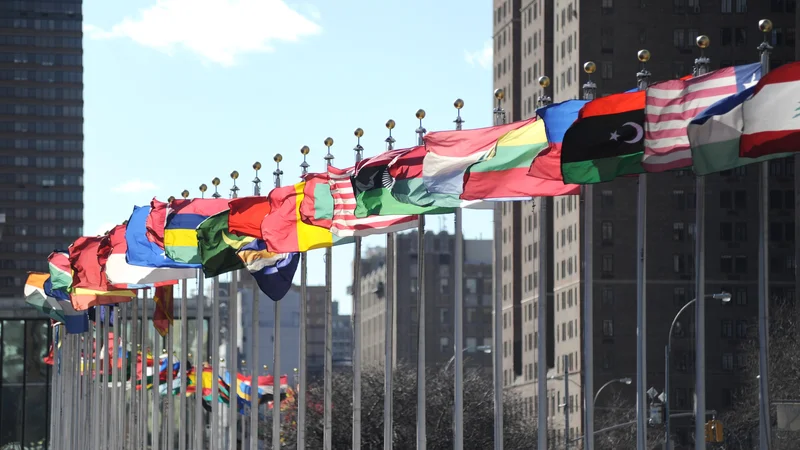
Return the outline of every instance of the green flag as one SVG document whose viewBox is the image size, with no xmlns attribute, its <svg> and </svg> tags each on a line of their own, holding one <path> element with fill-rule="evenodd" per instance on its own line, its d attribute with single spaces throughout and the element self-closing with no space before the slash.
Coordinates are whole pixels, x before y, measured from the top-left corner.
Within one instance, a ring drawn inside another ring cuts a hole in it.
<svg viewBox="0 0 800 450">
<path fill-rule="evenodd" d="M 239 236 L 228 231 L 229 209 L 206 218 L 197 228 L 197 234 L 199 253 L 205 277 L 215 277 L 221 274 L 244 268 L 244 264 L 237 254 L 238 250 L 255 239 L 251 237 Z"/>
</svg>

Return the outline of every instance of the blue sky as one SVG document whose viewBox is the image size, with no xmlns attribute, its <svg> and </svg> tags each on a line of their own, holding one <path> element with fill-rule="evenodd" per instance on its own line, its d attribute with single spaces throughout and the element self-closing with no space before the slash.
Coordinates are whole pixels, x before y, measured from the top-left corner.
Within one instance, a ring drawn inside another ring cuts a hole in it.
<svg viewBox="0 0 800 450">
<path fill-rule="evenodd" d="M 481 0 L 452 0 L 391 2 L 343 0 L 312 3 L 285 3 L 279 0 L 127 0 L 123 2 L 84 0 L 85 127 L 85 234 L 95 234 L 127 219 L 133 206 L 146 204 L 154 195 L 162 200 L 187 188 L 193 196 L 199 196 L 198 186 L 220 176 L 222 183 L 220 193 L 228 197 L 232 170 L 239 170 L 242 194 L 252 192 L 253 161 L 261 161 L 264 192 L 272 185 L 273 155 L 283 154 L 284 185 L 298 180 L 302 158 L 299 148 L 309 145 L 311 172 L 323 168 L 324 138 L 333 137 L 334 164 L 340 167 L 353 165 L 354 129 L 361 126 L 366 157 L 385 151 L 386 121 L 394 118 L 397 149 L 415 144 L 416 110 L 422 107 L 428 113 L 423 125 L 430 131 L 452 129 L 456 114 L 452 102 L 459 97 L 466 101 L 462 114 L 467 129 L 488 126 L 492 121 L 491 3 Z M 345 313 L 351 309 L 346 289 L 351 279 L 353 249 L 352 244 L 334 250 L 334 298 L 340 300 Z M 465 236 L 491 238 L 491 212 L 465 211 Z M 309 259 L 309 283 L 324 284 L 323 251 L 313 251 Z M 384 237 L 365 238 L 364 247 L 383 245 Z M 439 230 L 441 221 L 433 218 L 430 228 Z M 444 218 L 452 233 L 452 215 Z"/>
</svg>

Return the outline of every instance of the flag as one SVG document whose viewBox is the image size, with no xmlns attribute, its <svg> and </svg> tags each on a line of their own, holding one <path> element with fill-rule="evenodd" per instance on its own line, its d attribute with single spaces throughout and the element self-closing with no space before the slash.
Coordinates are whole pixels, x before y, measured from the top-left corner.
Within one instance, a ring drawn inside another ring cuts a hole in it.
<svg viewBox="0 0 800 450">
<path fill-rule="evenodd" d="M 537 114 L 544 122 L 547 139 L 549 146 L 540 152 L 533 161 L 528 172 L 529 176 L 545 179 L 563 181 L 561 170 L 561 149 L 564 136 L 569 127 L 577 120 L 580 109 L 587 104 L 588 100 L 568 100 L 560 103 L 552 104 L 536 109 Z"/>
<path fill-rule="evenodd" d="M 170 204 L 171 210 L 167 219 L 164 234 L 164 248 L 166 256 L 178 262 L 189 263 L 201 263 L 196 230 L 202 221 L 213 215 L 228 209 L 228 200 L 220 198 L 216 199 L 207 199 L 175 200 Z"/>
<path fill-rule="evenodd" d="M 169 214 L 169 203 L 159 201 L 155 198 L 152 198 L 150 205 L 150 211 L 146 221 L 146 236 L 149 241 L 156 244 L 159 248 L 164 249 L 164 232 L 168 214 Z"/>
<path fill-rule="evenodd" d="M 136 294 L 134 290 L 122 289 L 104 291 L 82 288 L 74 288 L 70 295 L 72 306 L 78 311 L 85 311 L 94 306 L 108 305 L 130 301 Z"/>
<path fill-rule="evenodd" d="M 544 122 L 540 120 L 532 120 L 526 125 L 511 131 L 499 138 L 494 148 L 487 157 L 467 168 L 464 184 L 464 191 L 460 198 L 467 200 L 479 200 L 507 198 L 525 198 L 547 196 L 574 195 L 579 193 L 580 187 L 576 185 L 566 185 L 561 181 L 531 177 L 526 174 L 537 155 L 548 146 Z"/>
<path fill-rule="evenodd" d="M 101 291 L 106 291 L 110 290 L 111 286 L 107 278 L 103 272 L 97 257 L 101 241 L 104 238 L 100 236 L 90 237 L 84 236 L 77 239 L 70 245 L 69 252 L 69 259 L 73 272 L 73 278 L 72 287 L 89 289 Z"/>
<path fill-rule="evenodd" d="M 328 173 L 329 193 L 333 199 L 333 217 L 330 229 L 333 234 L 340 237 L 359 236 L 397 232 L 417 227 L 419 218 L 415 215 L 370 216 L 358 219 L 355 215 L 356 202 L 351 177 L 354 168 L 343 170 L 328 165 Z"/>
<path fill-rule="evenodd" d="M 450 213 L 461 203 L 457 195 L 431 194 L 424 185 L 422 172 L 423 160 L 427 152 L 423 145 L 409 149 L 392 150 L 361 161 L 357 166 L 352 183 L 356 198 L 355 216 L 359 218 L 371 216 L 393 215 L 436 214 Z"/>
<path fill-rule="evenodd" d="M 87 313 L 83 311 L 77 311 L 72 305 L 70 294 L 64 289 L 54 289 L 52 285 L 52 276 L 44 283 L 44 292 L 46 296 L 56 299 L 60 308 L 63 312 L 64 318 L 64 323 L 67 333 L 72 334 L 79 334 L 89 330 L 89 319 Z"/>
<path fill-rule="evenodd" d="M 250 196 L 231 199 L 228 205 L 230 211 L 228 223 L 230 233 L 257 238 L 261 238 L 261 224 L 265 216 L 269 213 L 271 208 L 267 197 L 261 196 Z"/>
<path fill-rule="evenodd" d="M 707 109 L 691 122 L 688 128 L 688 135 L 691 146 L 694 172 L 698 175 L 705 175 L 733 169 L 750 164 L 788 156 L 791 153 L 778 153 L 755 158 L 739 157 L 740 141 L 744 127 L 743 110 L 743 102 L 753 94 L 754 86 L 717 102 Z"/>
<path fill-rule="evenodd" d="M 800 147 L 800 110 L 797 99 L 800 92 L 800 63 L 789 63 L 770 72 L 759 81 L 751 98 L 743 103 L 743 133 L 740 145 L 740 155 L 751 158 L 782 153 L 796 153 Z"/>
<path fill-rule="evenodd" d="M 229 211 L 225 210 L 206 219 L 196 229 L 201 263 L 206 277 L 215 277 L 221 274 L 244 268 L 242 261 L 237 255 L 238 250 L 256 238 L 246 236 L 240 236 L 229 232 Z"/>
<path fill-rule="evenodd" d="M 428 191 L 433 193 L 452 194 L 462 194 L 464 187 L 464 176 L 467 169 L 473 164 L 484 158 L 493 150 L 498 139 L 510 131 L 520 128 L 533 122 L 536 118 L 509 124 L 470 130 L 433 132 L 426 135 L 424 139 L 427 152 L 423 162 L 423 181 Z"/>
<path fill-rule="evenodd" d="M 303 252 L 319 248 L 327 248 L 342 241 L 331 234 L 330 230 L 304 223 L 301 219 L 300 212 L 300 206 L 304 197 L 305 181 L 292 185 L 273 189 L 268 196 L 271 209 L 270 213 L 263 219 L 261 227 L 263 238 L 269 250 L 276 253 L 284 253 Z"/>
<path fill-rule="evenodd" d="M 587 184 L 603 182 L 612 180 L 618 176 L 642 173 L 641 160 L 644 147 L 643 142 L 644 105 L 645 91 L 636 92 L 616 94 L 594 100 L 583 106 L 580 111 L 578 120 L 570 126 L 564 135 L 561 151 L 561 166 L 564 183 Z"/>
<path fill-rule="evenodd" d="M 673 80 L 654 84 L 646 90 L 645 123 L 645 147 L 642 165 L 648 172 L 659 172 L 692 166 L 692 154 L 687 129 L 690 122 L 707 108 L 718 101 L 756 84 L 761 74 L 761 65 L 756 63 L 740 66 L 723 68 L 700 76 L 683 80 Z"/>
<path fill-rule="evenodd" d="M 67 251 L 53 251 L 48 258 L 48 263 L 51 280 L 54 289 L 59 289 L 68 291 L 72 286 L 72 271 L 69 260 L 69 255 Z"/>
<path fill-rule="evenodd" d="M 153 312 L 153 323 L 154 327 L 162 337 L 167 335 L 173 323 L 173 287 L 171 284 L 170 286 L 156 287 L 153 299 L 155 303 L 155 308 Z"/>
<path fill-rule="evenodd" d="M 146 234 L 146 223 L 151 207 L 145 206 L 143 207 L 134 207 L 133 211 L 127 223 L 125 234 L 127 248 L 126 257 L 128 264 L 138 266 L 162 268 L 200 268 L 201 264 L 190 264 L 177 262 L 167 257 L 165 251 L 156 244 L 148 240 Z"/>
<path fill-rule="evenodd" d="M 305 183 L 303 197 L 300 207 L 300 215 L 303 222 L 320 227 L 330 229 L 333 223 L 334 209 L 334 202 L 329 183 L 328 182 L 328 173 L 310 173 L 303 176 Z"/>
<path fill-rule="evenodd" d="M 126 225 L 118 225 L 109 232 L 101 246 L 106 259 L 104 266 L 105 274 L 110 282 L 118 286 L 129 286 L 133 288 L 137 286 L 161 284 L 167 282 L 174 284 L 175 280 L 195 278 L 196 270 L 188 268 L 158 268 L 133 265 L 128 263 L 126 258 L 127 250 Z"/>
<path fill-rule="evenodd" d="M 238 256 L 257 283 L 262 292 L 274 301 L 279 301 L 286 295 L 291 288 L 300 257 L 299 253 L 277 254 L 268 251 L 265 241 L 259 239 L 249 242 L 238 252 Z"/>
<path fill-rule="evenodd" d="M 49 297 L 45 294 L 45 284 L 49 279 L 51 275 L 43 273 L 29 272 L 24 289 L 25 302 L 50 318 L 58 322 L 65 323 L 66 319 L 62 310 L 56 299 Z"/>
</svg>

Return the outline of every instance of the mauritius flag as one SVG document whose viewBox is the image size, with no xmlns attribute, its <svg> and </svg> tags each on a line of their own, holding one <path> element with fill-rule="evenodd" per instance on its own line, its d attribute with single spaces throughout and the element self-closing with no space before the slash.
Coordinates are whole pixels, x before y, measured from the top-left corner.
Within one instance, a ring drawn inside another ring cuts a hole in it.
<svg viewBox="0 0 800 450">
<path fill-rule="evenodd" d="M 486 158 L 469 167 L 464 178 L 464 190 L 460 198 L 468 200 L 505 199 L 539 197 L 546 197 L 578 194 L 580 188 L 576 185 L 566 185 L 561 181 L 528 176 L 529 167 L 540 152 L 548 148 L 544 121 L 533 119 L 523 126 L 508 132 L 499 138 L 494 148 Z"/>
<path fill-rule="evenodd" d="M 196 229 L 204 220 L 213 215 L 228 209 L 228 199 L 192 199 L 190 200 L 175 200 L 170 204 L 171 212 L 167 218 L 164 233 L 164 247 L 166 256 L 177 262 L 188 263 L 201 263 Z"/>
<path fill-rule="evenodd" d="M 564 102 L 549 105 L 536 109 L 537 114 L 544 122 L 547 139 L 549 146 L 538 154 L 531 164 L 528 175 L 532 177 L 563 181 L 561 170 L 561 149 L 565 133 L 578 118 L 579 111 L 587 104 L 588 100 L 569 100 Z"/>
</svg>

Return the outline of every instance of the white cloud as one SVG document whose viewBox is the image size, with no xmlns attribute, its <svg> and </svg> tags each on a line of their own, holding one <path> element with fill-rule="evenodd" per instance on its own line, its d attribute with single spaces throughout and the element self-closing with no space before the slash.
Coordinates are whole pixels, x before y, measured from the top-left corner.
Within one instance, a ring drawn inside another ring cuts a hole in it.
<svg viewBox="0 0 800 450">
<path fill-rule="evenodd" d="M 152 191 L 159 187 L 152 182 L 137 179 L 133 179 L 115 187 L 112 190 L 119 193 L 138 193 Z"/>
<path fill-rule="evenodd" d="M 484 47 L 480 50 L 472 52 L 464 51 L 464 58 L 467 63 L 473 66 L 479 66 L 482 68 L 487 69 L 491 67 L 493 62 L 493 42 L 491 39 L 484 42 Z"/>
<path fill-rule="evenodd" d="M 322 31 L 321 26 L 290 7 L 281 0 L 157 0 L 156 4 L 142 11 L 137 19 L 126 18 L 108 30 L 89 24 L 84 25 L 85 36 L 94 39 L 128 38 L 137 43 L 172 55 L 178 49 L 184 49 L 197 54 L 207 61 L 225 66 L 233 66 L 240 55 L 274 51 L 273 42 L 278 41 L 296 42 L 301 38 L 318 34 Z M 303 4 L 301 8 L 318 21 L 319 11 L 311 5 Z"/>
</svg>

